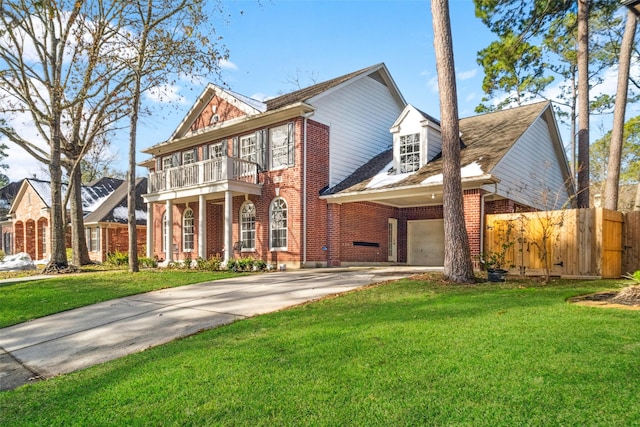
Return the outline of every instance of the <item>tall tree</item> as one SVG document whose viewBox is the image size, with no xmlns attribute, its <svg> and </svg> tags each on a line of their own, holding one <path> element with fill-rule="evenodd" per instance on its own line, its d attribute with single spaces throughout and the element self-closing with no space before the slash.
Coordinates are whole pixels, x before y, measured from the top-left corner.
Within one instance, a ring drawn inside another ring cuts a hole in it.
<svg viewBox="0 0 640 427">
<path fill-rule="evenodd" d="M 631 60 L 637 24 L 637 18 L 634 12 L 629 10 L 627 14 L 627 21 L 620 51 L 620 56 L 618 72 L 618 81 L 615 101 L 613 125 L 611 136 L 610 149 L 604 193 L 604 208 L 617 211 L 618 205 L 619 183 L 623 144 L 624 128 Z"/>
<path fill-rule="evenodd" d="M 464 216 L 463 194 L 460 167 L 460 147 L 459 124 L 455 71 L 448 0 L 432 0 L 431 5 L 440 102 L 443 170 L 443 198 L 445 251 L 444 268 L 444 274 L 447 279 L 457 283 L 474 283 L 474 277 L 468 238 Z"/>
<path fill-rule="evenodd" d="M 589 5 L 588 0 L 578 0 L 578 111 L 579 123 L 578 132 L 577 201 L 577 208 L 589 208 L 589 203 L 589 113 L 589 45 L 588 38 L 589 34 L 588 27 Z"/>
<path fill-rule="evenodd" d="M 49 151 L 42 147 L 42 142 L 31 140 L 20 135 L 21 129 L 3 125 L 0 131 L 38 160 L 49 165 L 52 198 L 51 221 L 50 225 L 53 248 L 50 270 L 67 267 L 65 243 L 66 222 L 65 217 L 67 202 L 70 199 L 73 257 L 73 264 L 80 265 L 90 262 L 84 237 L 80 163 L 95 139 L 111 130 L 123 114 L 123 103 L 120 95 L 129 82 L 113 78 L 120 75 L 117 62 L 103 60 L 113 47 L 113 39 L 121 30 L 122 7 L 126 7 L 126 2 L 104 2 L 100 0 L 71 2 L 59 1 L 30 2 L 23 0 L 0 0 L 3 7 L 1 19 L 5 29 L 0 44 L 0 55 L 2 70 L 0 74 L 0 110 L 5 114 L 27 112 Z M 67 172 L 70 181 L 63 204 L 62 197 L 62 168 Z"/>
<path fill-rule="evenodd" d="M 0 144 L 0 171 L 7 171 L 9 168 L 8 164 L 4 163 L 5 158 L 6 160 L 8 147 L 4 144 Z M 7 175 L 2 172 L 0 172 L 0 188 L 8 184 L 9 184 L 10 180 Z"/>
<path fill-rule="evenodd" d="M 0 133 L 42 162 L 48 164 L 51 181 L 51 205 L 50 222 L 52 252 L 50 261 L 44 272 L 61 270 L 68 266 L 65 245 L 65 224 L 63 220 L 61 154 L 64 114 L 69 105 L 63 86 L 72 79 L 72 72 L 64 66 L 76 36 L 77 23 L 81 18 L 82 2 L 47 1 L 36 2 L 0 0 L 2 11 L 0 15 L 0 90 L 0 111 L 4 116 L 25 112 L 30 115 L 37 130 L 48 145 L 49 150 L 24 137 L 6 122 L 0 127 Z"/>
<path fill-rule="evenodd" d="M 127 174 L 128 196 L 129 270 L 136 273 L 139 269 L 138 260 L 136 219 L 136 189 L 135 158 L 137 142 L 137 128 L 141 106 L 141 96 L 145 91 L 171 82 L 171 77 L 181 74 L 192 76 L 219 76 L 219 65 L 221 60 L 228 57 L 226 50 L 218 45 L 219 39 L 214 38 L 215 31 L 207 17 L 222 10 L 221 1 L 207 2 L 203 0 L 182 0 L 177 2 L 170 0 L 141 0 L 130 2 L 131 8 L 127 15 L 130 31 L 124 45 L 132 54 L 127 62 L 127 71 L 130 75 L 132 82 L 129 100 L 130 105 L 129 122 L 129 168 Z M 205 5 L 209 7 L 208 11 L 203 10 Z"/>
</svg>

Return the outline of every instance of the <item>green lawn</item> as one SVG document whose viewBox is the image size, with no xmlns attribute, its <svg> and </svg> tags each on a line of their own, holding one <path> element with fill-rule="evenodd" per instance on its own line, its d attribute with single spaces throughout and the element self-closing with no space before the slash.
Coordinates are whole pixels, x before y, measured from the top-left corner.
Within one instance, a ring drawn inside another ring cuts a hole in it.
<svg viewBox="0 0 640 427">
<path fill-rule="evenodd" d="M 0 425 L 108 425 L 359 426 L 460 425 L 464 426 L 571 425 L 627 426 L 640 424 L 640 312 L 575 306 L 564 302 L 568 297 L 623 285 L 622 281 L 562 281 L 547 285 L 530 282 L 514 282 L 503 285 L 449 286 L 440 283 L 402 280 L 287 310 L 241 321 L 79 372 L 0 394 Z"/>
<path fill-rule="evenodd" d="M 42 280 L 19 282 L 8 285 L 0 285 L 0 328 L 39 317 L 119 297 L 141 293 L 159 289 L 173 287 L 219 279 L 236 275 L 236 273 L 175 270 L 144 270 L 135 274 L 120 270 L 85 273 L 74 275 L 61 275 Z"/>
</svg>

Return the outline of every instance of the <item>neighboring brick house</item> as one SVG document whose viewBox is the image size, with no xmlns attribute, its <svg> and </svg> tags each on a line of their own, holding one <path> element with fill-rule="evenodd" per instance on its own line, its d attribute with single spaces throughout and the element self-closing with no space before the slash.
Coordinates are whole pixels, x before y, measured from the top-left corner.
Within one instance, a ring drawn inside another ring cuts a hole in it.
<svg viewBox="0 0 640 427">
<path fill-rule="evenodd" d="M 6 255 L 12 255 L 13 253 L 14 232 L 13 227 L 13 223 L 9 215 L 9 210 L 13 201 L 15 198 L 22 184 L 23 180 L 10 183 L 1 188 L 0 189 L 0 231 L 1 233 L 0 248 L 4 253 Z"/>
<path fill-rule="evenodd" d="M 35 260 L 46 260 L 51 252 L 50 229 L 50 207 L 51 195 L 50 182 L 36 179 L 24 179 L 11 205 L 8 215 L 13 234 L 12 253 L 26 252 Z M 117 195 L 124 190 L 126 196 L 126 186 L 122 180 L 111 178 L 103 178 L 88 185 L 82 187 L 82 203 L 86 221 L 88 217 L 90 222 L 85 222 L 85 226 L 114 233 L 118 229 L 127 227 L 126 222 L 111 220 L 109 215 L 104 212 L 107 206 L 118 207 Z M 115 245 L 107 240 L 107 245 L 100 248 L 92 248 L 92 229 L 88 227 L 87 240 L 91 259 L 95 261 L 105 261 L 105 254 L 115 249 Z M 68 228 L 66 246 L 71 247 L 70 228 Z M 145 208 L 139 196 L 141 209 Z M 66 185 L 63 185 L 63 195 L 66 191 Z M 145 233 L 145 229 L 141 226 L 141 233 Z M 102 222 L 97 218 L 106 218 Z M 141 187 L 147 183 L 145 179 Z"/>
<path fill-rule="evenodd" d="M 404 263 L 419 265 L 443 265 L 442 192 L 439 121 L 406 104 L 384 64 L 375 65 L 262 103 L 210 84 L 168 140 L 142 151 L 154 156 L 142 164 L 150 169 L 148 193 L 144 197 L 148 205 L 147 254 L 169 261 L 219 255 L 225 259 L 248 256 L 294 267 L 334 266 L 355 264 Z M 560 197 L 569 199 L 573 190 L 568 183 L 569 175 L 552 109 L 547 103 L 461 120 L 464 195 L 468 230 L 474 256 L 480 252 L 483 213 L 536 207 L 535 203 L 518 197 L 518 186 L 531 186 L 532 178 L 525 173 L 536 168 L 539 174 L 545 161 L 554 185 L 560 182 Z M 527 157 L 526 149 L 530 149 L 541 158 Z"/>
<path fill-rule="evenodd" d="M 128 190 L 126 182 L 120 185 L 98 206 L 84 217 L 85 234 L 90 258 L 95 262 L 105 262 L 109 253 L 128 252 L 129 233 L 128 226 L 128 205 L 127 200 Z M 143 201 L 142 196 L 147 190 L 147 178 L 137 178 L 135 187 L 136 197 L 136 207 L 135 211 L 138 254 L 144 255 L 146 232 L 146 205 Z"/>
</svg>

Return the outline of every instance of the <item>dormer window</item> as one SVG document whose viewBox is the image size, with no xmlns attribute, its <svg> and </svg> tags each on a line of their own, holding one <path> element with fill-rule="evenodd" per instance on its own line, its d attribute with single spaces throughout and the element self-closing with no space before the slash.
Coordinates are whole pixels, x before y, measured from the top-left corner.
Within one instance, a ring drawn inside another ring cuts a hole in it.
<svg viewBox="0 0 640 427">
<path fill-rule="evenodd" d="M 408 173 L 416 171 L 420 168 L 420 136 L 419 132 L 414 134 L 404 135 L 400 135 L 400 141 L 399 150 L 400 152 L 399 173 Z"/>
</svg>

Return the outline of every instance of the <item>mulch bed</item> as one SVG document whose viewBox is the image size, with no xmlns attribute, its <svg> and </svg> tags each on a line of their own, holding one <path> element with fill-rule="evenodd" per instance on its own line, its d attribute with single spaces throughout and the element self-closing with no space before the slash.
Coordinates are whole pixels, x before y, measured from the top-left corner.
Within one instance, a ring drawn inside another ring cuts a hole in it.
<svg viewBox="0 0 640 427">
<path fill-rule="evenodd" d="M 631 310 L 640 310 L 640 286 L 632 286 L 623 289 L 620 291 L 607 291 L 571 298 L 569 301 L 576 304 L 589 306 L 615 308 Z"/>
</svg>

